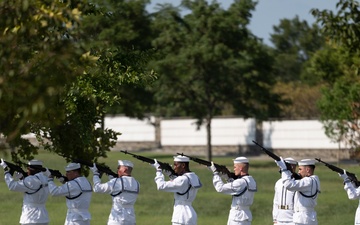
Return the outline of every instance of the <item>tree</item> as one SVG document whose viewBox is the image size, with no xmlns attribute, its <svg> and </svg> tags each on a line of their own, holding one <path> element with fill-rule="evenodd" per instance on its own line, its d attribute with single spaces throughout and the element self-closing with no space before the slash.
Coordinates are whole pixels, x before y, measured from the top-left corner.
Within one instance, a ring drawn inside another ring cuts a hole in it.
<svg viewBox="0 0 360 225">
<path fill-rule="evenodd" d="M 315 24 L 309 26 L 307 22 L 299 20 L 298 16 L 297 16 L 291 20 L 285 19 L 280 20 L 280 24 L 277 26 L 273 26 L 274 31 L 270 39 L 274 46 L 274 52 L 275 64 L 274 62 L 275 75 L 279 81 L 285 82 L 298 81 L 301 79 L 302 69 L 304 64 L 311 56 L 316 51 L 324 46 L 325 42 L 320 32 L 320 28 Z"/>
<path fill-rule="evenodd" d="M 360 33 L 359 19 L 360 17 L 359 5 L 357 1 L 347 0 L 340 0 L 337 4 L 338 11 L 336 14 L 331 11 L 325 10 L 322 11 L 314 9 L 312 13 L 322 25 L 324 34 L 328 37 L 329 48 L 318 52 L 312 63 L 312 70 L 326 85 L 323 91 L 323 97 L 319 103 L 321 114 L 321 119 L 326 130 L 326 134 L 336 142 L 342 143 L 346 143 L 348 147 L 358 151 L 360 142 L 359 137 L 360 131 L 359 127 L 360 99 L 359 61 L 360 57 L 359 53 Z"/>
<path fill-rule="evenodd" d="M 212 157 L 211 144 L 211 122 L 213 117 L 221 114 L 225 106 L 231 106 L 234 113 L 246 117 L 252 116 L 261 120 L 268 117 L 277 115 L 279 111 L 278 105 L 281 101 L 280 96 L 270 92 L 274 80 L 270 77 L 272 59 L 263 45 L 247 28 L 251 17 L 251 11 L 255 9 L 256 3 L 251 1 L 236 1 L 226 10 L 222 9 L 216 1 L 209 4 L 204 0 L 193 1 L 183 0 L 182 5 L 189 14 L 182 16 L 180 10 L 169 5 L 164 5 L 156 14 L 153 22 L 155 31 L 160 35 L 153 41 L 154 45 L 164 56 L 155 62 L 160 77 L 155 86 L 156 91 L 155 95 L 159 105 L 158 114 L 165 116 L 190 116 L 196 118 L 199 125 L 205 123 L 207 134 L 207 154 L 210 161 Z"/>
<path fill-rule="evenodd" d="M 93 2 L 100 9 L 102 13 L 88 15 L 84 17 L 83 27 L 90 40 L 88 44 L 93 52 L 103 51 L 103 53 L 115 50 L 118 54 L 118 60 L 123 60 L 124 65 L 129 63 L 124 60 L 128 60 L 133 63 L 138 62 L 137 67 L 142 68 L 147 66 L 140 63 L 146 63 L 141 59 L 146 59 L 150 60 L 154 52 L 151 45 L 151 41 L 153 37 L 152 31 L 150 26 L 151 22 L 151 17 L 146 10 L 146 5 L 150 0 L 127 1 L 129 0 L 97 0 Z M 143 118 L 152 111 L 153 102 L 152 93 L 147 85 L 153 81 L 152 77 L 145 82 L 133 83 L 124 83 L 112 92 L 121 97 L 116 102 L 107 108 L 107 114 L 117 114 L 121 113 L 131 117 Z"/>
<path fill-rule="evenodd" d="M 281 118 L 293 119 L 296 118 L 319 118 L 320 114 L 316 104 L 321 95 L 320 91 L 321 83 L 316 82 L 312 73 L 307 68 L 308 63 L 314 53 L 325 46 L 325 39 L 321 32 L 320 27 L 315 23 L 310 26 L 306 21 L 300 21 L 298 15 L 292 19 L 281 19 L 279 25 L 273 27 L 274 32 L 271 36 L 271 40 L 273 44 L 274 72 L 277 82 L 274 86 L 275 93 L 282 93 L 292 103 L 287 105 L 282 106 Z"/>
<path fill-rule="evenodd" d="M 0 121 L 1 132 L 11 140 L 20 134 L 30 132 L 26 126 L 28 120 L 43 120 L 57 101 L 57 96 L 64 92 L 64 84 L 73 82 L 83 71 L 87 61 L 85 55 L 86 51 L 79 42 L 74 41 L 79 35 L 79 29 L 69 29 L 78 27 L 81 11 L 73 10 L 58 1 L 0 1 L 0 8 L 1 17 L 0 24 L 3 29 L 0 35 L 0 68 L 2 72 L 0 76 L 0 97 L 2 105 L 0 112 Z M 64 114 L 64 110 L 50 112 L 60 117 Z"/>
<path fill-rule="evenodd" d="M 115 143 L 116 138 L 119 133 L 102 128 L 102 119 L 106 112 L 107 107 L 118 102 L 121 97 L 116 90 L 125 85 L 144 83 L 154 79 L 154 72 L 146 70 L 147 58 L 141 53 L 128 54 L 117 48 L 109 49 L 105 46 L 97 46 L 97 51 L 90 51 L 82 25 L 85 15 L 96 15 L 102 11 L 96 5 L 81 1 L 64 2 L 60 1 L 17 1 L 13 2 L 3 1 L 0 7 L 2 16 L 0 20 L 5 30 L 0 37 L 1 45 L 0 56 L 2 61 L 1 68 L 5 72 L 1 79 L 1 102 L 8 107 L 2 107 L 0 132 L 6 136 L 8 142 L 16 151 L 12 152 L 13 159 L 31 159 L 36 154 L 39 147 L 22 138 L 21 135 L 31 132 L 35 133 L 39 142 L 44 146 L 45 150 L 54 152 L 62 156 L 68 161 L 79 157 L 94 161 L 99 157 L 105 157 L 107 152 Z"/>
<path fill-rule="evenodd" d="M 273 89 L 275 93 L 283 94 L 292 104 L 281 105 L 281 111 L 280 115 L 281 119 L 318 119 L 320 116 L 320 111 L 317 106 L 317 103 L 321 96 L 321 84 L 315 85 L 309 85 L 298 81 L 299 82 L 287 82 L 289 83 L 281 82 L 277 82 Z"/>
</svg>

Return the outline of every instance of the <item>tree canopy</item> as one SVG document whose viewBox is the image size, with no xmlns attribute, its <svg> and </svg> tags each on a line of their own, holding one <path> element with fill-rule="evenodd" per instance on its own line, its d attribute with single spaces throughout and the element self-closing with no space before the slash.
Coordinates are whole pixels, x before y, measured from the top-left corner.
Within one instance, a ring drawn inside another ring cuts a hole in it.
<svg viewBox="0 0 360 225">
<path fill-rule="evenodd" d="M 360 132 L 359 125 L 360 81 L 359 76 L 360 60 L 359 50 L 360 32 L 359 17 L 360 19 L 359 2 L 351 0 L 340 0 L 337 4 L 338 12 L 313 10 L 313 14 L 322 25 L 324 34 L 328 37 L 328 48 L 318 52 L 316 54 L 311 61 L 311 70 L 317 79 L 324 83 L 323 96 L 319 102 L 319 106 L 321 110 L 321 119 L 326 129 L 326 133 L 333 141 L 347 144 L 345 146 L 355 150 L 359 149 L 360 142 L 359 137 Z"/>
<path fill-rule="evenodd" d="M 2 1 L 0 7 L 1 18 L 0 23 L 4 29 L 1 33 L 0 40 L 1 47 L 0 54 L 1 63 L 0 68 L 5 72 L 0 75 L 0 97 L 2 104 L 7 106 L 0 109 L 1 133 L 6 137 L 8 142 L 13 149 L 13 158 L 32 159 L 37 153 L 38 147 L 22 138 L 22 134 L 35 133 L 38 140 L 46 150 L 55 152 L 70 161 L 75 158 L 84 157 L 91 160 L 106 156 L 106 152 L 115 144 L 118 133 L 111 130 L 103 129 L 102 125 L 104 116 L 108 107 L 118 102 L 121 98 L 118 91 L 123 85 L 145 85 L 156 77 L 154 72 L 146 70 L 147 54 L 140 52 L 123 51 L 113 46 L 97 45 L 96 51 L 92 50 L 87 39 L 90 35 L 82 25 L 87 18 L 101 14 L 105 15 L 100 7 L 95 4 L 84 1 L 73 1 L 69 2 L 55 1 L 26 1 Z"/>
<path fill-rule="evenodd" d="M 154 28 L 159 35 L 153 41 L 154 46 L 165 56 L 155 62 L 159 77 L 157 83 L 155 96 L 160 105 L 158 113 L 162 115 L 179 116 L 190 116 L 197 119 L 199 125 L 205 123 L 207 128 L 208 146 L 208 158 L 211 158 L 211 121 L 214 116 L 222 114 L 223 109 L 227 106 L 231 106 L 234 114 L 240 115 L 246 118 L 252 116 L 261 120 L 279 114 L 279 103 L 283 102 L 280 96 L 271 92 L 271 86 L 275 80 L 270 77 L 272 59 L 258 38 L 251 33 L 247 27 L 251 18 L 251 13 L 257 4 L 252 1 L 235 1 L 228 10 L 222 9 L 216 1 L 210 2 L 203 0 L 194 1 L 184 0 L 181 5 L 190 13 L 183 16 L 177 8 L 167 5 L 157 12 L 154 19 Z"/>
</svg>

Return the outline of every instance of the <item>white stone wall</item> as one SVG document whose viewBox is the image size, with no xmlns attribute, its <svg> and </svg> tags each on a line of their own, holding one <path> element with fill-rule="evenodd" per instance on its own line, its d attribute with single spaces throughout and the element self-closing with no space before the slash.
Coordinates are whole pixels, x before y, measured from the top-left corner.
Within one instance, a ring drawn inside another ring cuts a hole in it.
<svg viewBox="0 0 360 225">
<path fill-rule="evenodd" d="M 325 131 L 321 122 L 316 120 L 295 120 L 290 121 L 283 121 L 263 122 L 263 143 L 264 147 L 268 148 L 277 149 L 338 149 L 340 144 L 332 142 L 325 134 Z"/>
<path fill-rule="evenodd" d="M 104 127 L 122 133 L 118 137 L 119 142 L 125 141 L 130 142 L 149 142 L 155 141 L 155 127 L 147 120 L 141 120 L 120 116 L 114 117 L 105 117 Z"/>
<path fill-rule="evenodd" d="M 196 120 L 192 119 L 173 119 L 169 120 L 162 120 L 160 125 L 161 133 L 161 146 L 182 146 L 186 145 L 193 146 L 197 146 L 206 145 L 207 141 L 206 127 L 203 125 L 197 130 Z M 212 145 L 247 145 L 251 144 L 251 140 L 255 139 L 255 120 L 251 119 L 245 120 L 241 118 L 217 118 L 212 120 Z"/>
</svg>

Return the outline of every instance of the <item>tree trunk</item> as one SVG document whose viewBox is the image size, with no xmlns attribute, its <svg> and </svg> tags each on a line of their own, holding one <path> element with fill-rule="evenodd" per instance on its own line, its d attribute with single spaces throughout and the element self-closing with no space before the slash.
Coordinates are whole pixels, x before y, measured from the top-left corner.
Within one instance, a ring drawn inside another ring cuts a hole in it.
<svg viewBox="0 0 360 225">
<path fill-rule="evenodd" d="M 256 142 L 260 144 L 261 145 L 263 145 L 263 138 L 264 140 L 263 133 L 263 125 L 262 121 L 256 120 L 256 127 L 255 138 Z"/>
<path fill-rule="evenodd" d="M 211 134 L 211 124 L 212 118 L 210 117 L 206 119 L 206 123 L 207 139 L 207 157 L 208 161 L 212 161 L 212 151 Z"/>
</svg>

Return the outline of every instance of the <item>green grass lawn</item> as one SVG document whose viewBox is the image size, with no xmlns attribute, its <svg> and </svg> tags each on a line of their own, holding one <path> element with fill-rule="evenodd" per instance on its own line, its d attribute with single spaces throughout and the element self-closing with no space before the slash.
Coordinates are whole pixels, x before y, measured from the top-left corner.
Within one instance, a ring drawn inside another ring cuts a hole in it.
<svg viewBox="0 0 360 225">
<path fill-rule="evenodd" d="M 173 193 L 160 192 L 156 190 L 156 186 L 154 181 L 155 171 L 153 167 L 130 156 L 117 152 L 110 152 L 107 159 L 100 160 L 116 171 L 117 159 L 129 159 L 135 164 L 133 175 L 140 183 L 140 193 L 135 206 L 137 225 L 160 225 L 171 224 Z M 347 225 L 354 224 L 355 211 L 359 202 L 349 200 L 343 188 L 342 180 L 337 174 L 318 162 L 316 172 L 321 182 L 321 191 L 316 209 L 318 214 L 319 225 Z M 200 178 L 203 185 L 193 205 L 197 212 L 199 225 L 217 225 L 226 224 L 232 196 L 217 193 L 212 184 L 212 173 L 204 166 L 191 161 L 190 167 L 192 171 L 196 172 Z M 251 207 L 254 218 L 252 225 L 272 225 L 272 201 L 274 193 L 274 185 L 279 176 L 278 169 L 275 163 L 270 159 L 268 160 L 251 160 L 250 174 L 257 180 L 258 191 L 255 195 L 254 203 Z M 9 225 L 18 224 L 21 211 L 22 193 L 9 192 L 1 174 L 0 179 L 0 225 Z M 90 211 L 92 215 L 92 225 L 106 224 L 111 206 L 111 196 L 104 194 L 93 193 Z M 63 224 L 67 210 L 64 197 L 49 197 L 47 207 L 50 217 L 50 224 L 59 225 Z M 66 163 L 62 158 L 47 152 L 42 152 L 37 158 L 44 161 L 45 166 L 54 169 L 58 169 L 63 173 Z M 140 153 L 142 155 L 172 164 L 172 156 L 152 153 Z M 216 163 L 225 165 L 232 171 L 232 157 L 213 157 Z M 356 165 L 340 165 L 338 166 L 360 175 L 360 168 Z M 8 156 L 2 155 L 3 158 L 9 160 Z M 4 173 L 0 169 L 0 174 Z M 92 177 L 88 177 L 91 182 Z"/>
</svg>

